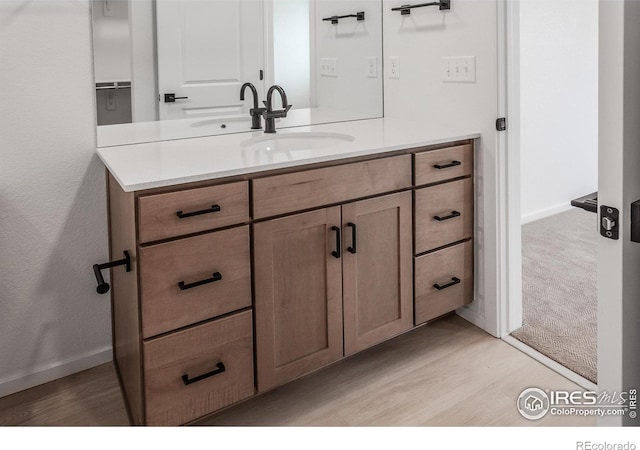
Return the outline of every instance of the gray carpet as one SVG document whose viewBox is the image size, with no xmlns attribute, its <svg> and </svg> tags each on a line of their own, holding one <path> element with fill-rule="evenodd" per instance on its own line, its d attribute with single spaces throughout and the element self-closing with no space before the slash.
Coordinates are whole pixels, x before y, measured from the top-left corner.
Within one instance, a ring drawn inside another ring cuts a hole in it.
<svg viewBox="0 0 640 450">
<path fill-rule="evenodd" d="M 522 229 L 523 287 L 523 327 L 514 332 L 512 336 L 566 367 L 595 383 L 597 374 L 597 243 L 598 235 L 596 214 L 573 208 L 572 210 L 524 225 Z"/>
</svg>

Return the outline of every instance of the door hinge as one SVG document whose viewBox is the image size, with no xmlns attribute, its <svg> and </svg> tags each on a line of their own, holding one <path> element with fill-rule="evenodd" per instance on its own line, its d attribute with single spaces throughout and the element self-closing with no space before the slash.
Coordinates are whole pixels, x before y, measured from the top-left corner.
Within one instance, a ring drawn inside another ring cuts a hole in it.
<svg viewBox="0 0 640 450">
<path fill-rule="evenodd" d="M 504 131 L 507 129 L 506 126 L 506 118 L 502 117 L 504 118 L 498 118 L 496 121 L 496 127 L 497 131 Z"/>
</svg>

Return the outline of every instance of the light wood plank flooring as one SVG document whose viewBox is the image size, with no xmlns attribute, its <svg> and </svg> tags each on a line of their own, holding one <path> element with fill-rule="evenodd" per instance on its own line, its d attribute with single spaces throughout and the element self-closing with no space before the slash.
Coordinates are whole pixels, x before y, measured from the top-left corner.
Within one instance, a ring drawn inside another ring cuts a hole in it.
<svg viewBox="0 0 640 450">
<path fill-rule="evenodd" d="M 518 414 L 514 403 L 522 389 L 533 386 L 552 389 L 580 389 L 576 385 L 505 343 L 492 337 L 457 316 L 452 316 L 413 331 L 372 349 L 202 420 L 197 425 L 336 426 L 556 426 L 596 426 L 595 418 L 548 416 L 537 422 L 527 421 Z M 126 425 L 128 421 L 113 365 L 108 364 L 0 399 L 0 425 Z"/>
</svg>

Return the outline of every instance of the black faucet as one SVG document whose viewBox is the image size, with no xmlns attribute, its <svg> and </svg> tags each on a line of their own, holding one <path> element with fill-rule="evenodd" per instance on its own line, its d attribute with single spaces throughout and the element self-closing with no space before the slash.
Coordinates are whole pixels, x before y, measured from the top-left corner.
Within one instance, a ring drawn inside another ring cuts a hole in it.
<svg viewBox="0 0 640 450">
<path fill-rule="evenodd" d="M 275 85 L 270 87 L 267 93 L 267 99 L 264 103 L 267 109 L 262 112 L 265 119 L 265 133 L 276 133 L 275 124 L 275 119 L 287 117 L 287 113 L 291 108 L 293 106 L 288 104 L 286 94 L 283 88 L 277 85 Z M 283 110 L 274 110 L 272 106 L 272 95 L 275 90 L 277 90 L 281 97 Z"/>
<path fill-rule="evenodd" d="M 251 129 L 262 129 L 261 120 L 262 113 L 267 109 L 259 107 L 258 93 L 255 87 L 252 83 L 247 82 L 242 85 L 240 92 L 240 100 L 244 102 L 244 94 L 247 87 L 251 90 L 253 97 L 253 108 L 249 112 L 251 116 L 252 122 Z"/>
</svg>

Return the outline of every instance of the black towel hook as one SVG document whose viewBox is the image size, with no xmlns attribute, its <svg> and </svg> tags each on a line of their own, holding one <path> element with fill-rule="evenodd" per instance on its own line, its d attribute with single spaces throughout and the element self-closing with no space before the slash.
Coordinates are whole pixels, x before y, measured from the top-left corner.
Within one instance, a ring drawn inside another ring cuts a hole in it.
<svg viewBox="0 0 640 450">
<path fill-rule="evenodd" d="M 98 284 L 96 290 L 98 294 L 104 294 L 108 292 L 110 288 L 110 285 L 104 281 L 101 270 L 115 267 L 125 265 L 126 272 L 131 272 L 131 261 L 130 256 L 128 251 L 124 251 L 124 258 L 120 260 L 99 264 L 94 264 L 93 267 L 94 274 L 96 278 L 97 284 Z"/>
</svg>

